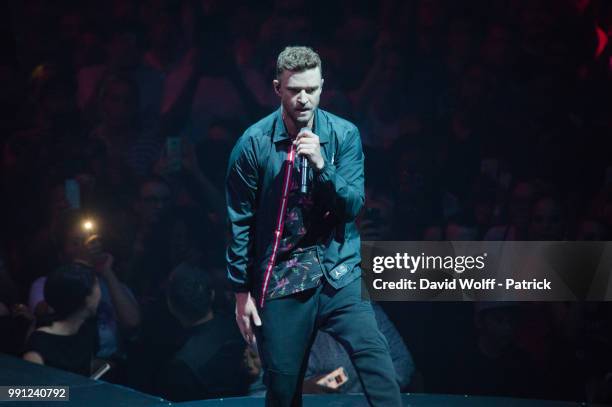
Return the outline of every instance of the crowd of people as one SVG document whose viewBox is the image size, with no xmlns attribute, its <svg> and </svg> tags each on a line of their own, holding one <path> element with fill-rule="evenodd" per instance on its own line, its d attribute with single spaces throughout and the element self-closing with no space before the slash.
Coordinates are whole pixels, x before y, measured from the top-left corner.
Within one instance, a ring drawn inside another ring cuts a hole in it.
<svg viewBox="0 0 612 407">
<path fill-rule="evenodd" d="M 279 107 L 271 85 L 277 53 L 288 44 L 310 45 L 322 56 L 325 82 L 320 107 L 354 122 L 360 128 L 366 163 L 366 207 L 359 219 L 362 240 L 609 240 L 612 223 L 612 161 L 604 148 L 612 130 L 612 4 L 603 0 L 449 0 L 319 1 L 118 0 L 96 2 L 27 0 L 4 3 L 1 23 L 0 166 L 0 351 L 88 376 L 104 362 L 112 369 L 102 378 L 175 400 L 261 393 L 261 366 L 256 350 L 245 344 L 233 321 L 233 295 L 226 282 L 224 258 L 226 227 L 224 180 L 230 149 L 248 124 Z M 397 376 L 403 390 L 595 401 L 612 401 L 612 310 L 607 303 L 405 303 L 377 304 L 377 320 L 390 345 Z M 321 334 L 314 345 L 304 388 L 314 392 L 359 391 L 359 382 L 334 339 Z M 349 374 L 349 383 L 332 390 L 317 380 L 342 365 Z"/>
</svg>

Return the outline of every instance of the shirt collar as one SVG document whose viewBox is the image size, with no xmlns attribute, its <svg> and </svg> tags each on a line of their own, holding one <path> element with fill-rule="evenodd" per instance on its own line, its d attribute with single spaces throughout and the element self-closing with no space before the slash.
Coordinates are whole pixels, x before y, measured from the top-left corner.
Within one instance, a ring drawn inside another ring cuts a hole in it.
<svg viewBox="0 0 612 407">
<path fill-rule="evenodd" d="M 327 116 L 321 112 L 321 110 L 317 108 L 314 115 L 314 131 L 318 136 L 321 144 L 329 142 L 329 125 Z M 282 117 L 282 107 L 277 110 L 273 136 L 273 143 L 291 139 L 286 130 Z"/>
</svg>

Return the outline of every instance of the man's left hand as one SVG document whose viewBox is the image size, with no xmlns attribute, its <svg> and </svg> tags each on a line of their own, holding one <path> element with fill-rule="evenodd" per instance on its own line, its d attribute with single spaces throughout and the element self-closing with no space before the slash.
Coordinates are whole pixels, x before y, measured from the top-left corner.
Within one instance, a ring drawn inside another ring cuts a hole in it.
<svg viewBox="0 0 612 407">
<path fill-rule="evenodd" d="M 94 257 L 93 261 L 94 265 L 94 269 L 101 277 L 105 278 L 109 278 L 113 273 L 113 269 L 114 257 L 109 253 L 100 253 Z"/>
<path fill-rule="evenodd" d="M 302 130 L 297 136 L 293 143 L 296 145 L 296 153 L 301 156 L 305 156 L 311 164 L 317 171 L 321 171 L 325 164 L 320 147 L 319 137 L 310 130 Z"/>
</svg>

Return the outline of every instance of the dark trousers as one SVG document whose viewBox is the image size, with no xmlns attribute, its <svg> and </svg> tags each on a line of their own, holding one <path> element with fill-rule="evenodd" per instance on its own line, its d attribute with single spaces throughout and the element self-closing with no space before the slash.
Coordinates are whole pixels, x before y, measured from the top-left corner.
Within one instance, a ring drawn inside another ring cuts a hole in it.
<svg viewBox="0 0 612 407">
<path fill-rule="evenodd" d="M 266 406 L 280 406 L 285 407 L 302 405 L 302 384 L 308 361 L 308 354 L 318 329 L 327 332 L 343 345 L 350 357 L 357 371 L 367 399 L 372 406 L 401 407 L 401 398 L 386 340 L 378 329 L 371 303 L 361 298 L 361 280 L 358 279 L 338 291 L 325 282 L 319 287 L 289 296 L 267 301 L 263 309 L 259 309 L 262 326 L 256 330 L 258 347 L 265 371 L 265 381 L 267 389 Z"/>
</svg>

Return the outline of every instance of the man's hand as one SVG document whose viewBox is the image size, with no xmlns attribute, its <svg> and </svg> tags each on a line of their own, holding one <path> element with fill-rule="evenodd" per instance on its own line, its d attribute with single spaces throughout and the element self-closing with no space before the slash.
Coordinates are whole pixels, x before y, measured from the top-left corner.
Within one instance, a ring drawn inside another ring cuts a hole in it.
<svg viewBox="0 0 612 407">
<path fill-rule="evenodd" d="M 297 136 L 293 143 L 297 146 L 296 153 L 301 156 L 305 156 L 317 171 L 321 171 L 325 164 L 321 151 L 319 137 L 310 130 L 304 129 Z"/>
<path fill-rule="evenodd" d="M 243 355 L 243 362 L 245 366 L 248 375 L 252 380 L 256 379 L 259 375 L 261 371 L 261 361 L 259 356 L 251 346 L 246 346 Z"/>
<path fill-rule="evenodd" d="M 100 276 L 108 279 L 113 272 L 114 257 L 109 253 L 101 253 L 94 256 L 93 262 L 94 269 L 97 273 Z"/>
<path fill-rule="evenodd" d="M 241 333 L 246 342 L 251 345 L 255 343 L 255 338 L 252 327 L 252 322 L 256 326 L 261 326 L 261 321 L 254 301 L 249 292 L 245 293 L 235 293 L 236 303 L 236 307 L 235 311 L 236 315 L 236 320 Z"/>
</svg>

